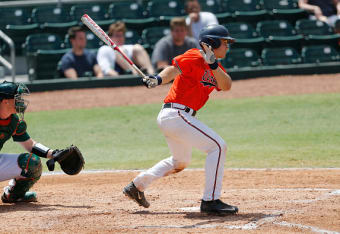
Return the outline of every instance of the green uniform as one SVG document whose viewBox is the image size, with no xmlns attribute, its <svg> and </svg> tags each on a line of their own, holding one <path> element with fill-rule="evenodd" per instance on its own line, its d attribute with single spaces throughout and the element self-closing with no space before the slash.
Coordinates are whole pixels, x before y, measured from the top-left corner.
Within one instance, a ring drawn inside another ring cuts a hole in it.
<svg viewBox="0 0 340 234">
<path fill-rule="evenodd" d="M 27 191 L 38 181 L 40 177 L 42 172 L 42 168 L 40 158 L 32 153 L 12 154 L 4 154 L 0 153 L 0 182 L 8 179 L 12 179 L 9 184 L 4 190 L 7 197 L 13 200 L 19 199 L 24 196 Z M 13 141 L 18 142 L 22 142 L 26 141 L 30 139 L 30 137 L 26 130 L 27 126 L 25 121 L 20 119 L 17 114 L 12 114 L 10 117 L 4 120 L 0 119 L 0 150 L 2 149 L 4 144 L 12 137 Z"/>
</svg>

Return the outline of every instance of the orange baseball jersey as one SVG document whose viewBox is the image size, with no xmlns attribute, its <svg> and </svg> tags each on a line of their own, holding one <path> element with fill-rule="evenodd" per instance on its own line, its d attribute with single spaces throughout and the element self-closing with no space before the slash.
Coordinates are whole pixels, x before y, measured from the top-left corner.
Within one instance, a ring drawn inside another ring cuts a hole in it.
<svg viewBox="0 0 340 234">
<path fill-rule="evenodd" d="M 198 49 L 194 48 L 187 51 L 185 53 L 174 58 L 171 64 L 176 67 L 180 70 L 181 74 L 176 77 L 165 99 L 164 98 L 164 103 L 178 103 L 189 107 L 197 111 L 204 106 L 208 99 L 211 92 L 215 89 L 219 91 L 216 80 L 211 70 Z M 225 72 L 225 69 L 219 64 L 219 65 Z"/>
</svg>

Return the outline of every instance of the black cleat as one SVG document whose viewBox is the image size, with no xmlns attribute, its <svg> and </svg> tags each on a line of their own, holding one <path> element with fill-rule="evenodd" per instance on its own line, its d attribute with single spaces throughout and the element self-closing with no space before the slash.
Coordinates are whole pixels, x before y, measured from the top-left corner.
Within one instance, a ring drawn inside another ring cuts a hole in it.
<svg viewBox="0 0 340 234">
<path fill-rule="evenodd" d="M 148 201 L 146 199 L 144 195 L 144 192 L 140 192 L 136 187 L 133 182 L 131 182 L 123 189 L 123 193 L 138 204 L 143 207 L 148 208 L 150 205 Z"/>
<path fill-rule="evenodd" d="M 230 205 L 227 204 L 218 199 L 219 200 L 206 201 L 202 200 L 201 203 L 200 209 L 201 213 L 214 214 L 220 215 L 235 214 L 238 212 L 238 207 Z"/>
</svg>

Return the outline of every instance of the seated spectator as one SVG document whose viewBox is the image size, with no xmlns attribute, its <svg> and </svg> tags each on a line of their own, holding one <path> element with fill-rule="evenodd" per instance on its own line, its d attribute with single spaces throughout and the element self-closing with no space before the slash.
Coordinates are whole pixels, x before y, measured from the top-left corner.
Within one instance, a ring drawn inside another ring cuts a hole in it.
<svg viewBox="0 0 340 234">
<path fill-rule="evenodd" d="M 64 55 L 61 60 L 61 64 L 60 68 L 62 72 L 66 78 L 75 79 L 79 77 L 90 77 L 95 76 L 99 78 L 103 77 L 103 74 L 98 64 L 95 54 L 85 48 L 87 42 L 86 38 L 86 34 L 83 28 L 76 26 L 69 29 L 68 33 L 70 42 L 72 46 L 72 50 L 71 50 Z"/>
<path fill-rule="evenodd" d="M 199 48 L 198 41 L 191 37 L 187 36 L 188 32 L 186 24 L 184 18 L 178 17 L 174 17 L 170 22 L 170 27 L 171 31 L 170 35 L 168 35 L 160 39 L 156 44 L 152 54 L 152 62 L 154 66 L 157 70 L 161 70 L 168 66 L 170 67 L 172 59 L 178 55 L 182 54 L 188 50 L 192 48 Z"/>
<path fill-rule="evenodd" d="M 186 19 L 186 23 L 188 27 L 188 35 L 193 37 L 197 39 L 198 42 L 198 40 L 199 34 L 201 29 L 206 26 L 212 24 L 218 24 L 218 21 L 216 17 L 213 13 L 207 12 L 201 12 L 201 7 L 198 1 L 199 0 L 186 0 L 185 3 L 185 9 L 188 16 Z"/>
<path fill-rule="evenodd" d="M 299 0 L 299 7 L 314 14 L 309 17 L 312 19 L 316 19 L 327 23 L 331 26 L 334 27 L 335 21 L 340 18 L 340 0 Z"/>
<path fill-rule="evenodd" d="M 142 46 L 138 44 L 132 45 L 125 45 L 125 37 L 126 27 L 124 22 L 118 21 L 118 22 L 111 24 L 108 31 L 108 35 L 116 44 L 124 54 L 136 64 L 140 69 L 148 74 L 154 74 L 154 69 L 152 66 L 149 55 L 146 51 Z M 125 74 L 129 69 L 133 74 L 137 75 L 137 72 L 133 69 L 131 69 L 130 65 L 125 61 L 122 55 L 115 51 L 111 47 L 104 45 L 98 50 L 97 57 L 98 62 L 101 68 L 106 76 L 116 76 L 120 74 Z"/>
</svg>

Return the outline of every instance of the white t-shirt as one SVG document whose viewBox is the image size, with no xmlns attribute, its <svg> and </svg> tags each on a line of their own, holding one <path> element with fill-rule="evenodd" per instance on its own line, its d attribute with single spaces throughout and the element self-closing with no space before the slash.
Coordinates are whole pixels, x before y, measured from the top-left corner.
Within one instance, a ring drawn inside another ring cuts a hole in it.
<svg viewBox="0 0 340 234">
<path fill-rule="evenodd" d="M 211 24 L 218 24 L 218 21 L 216 17 L 213 13 L 207 12 L 200 12 L 200 17 L 198 21 L 196 22 L 192 22 L 191 28 L 193 36 L 196 40 L 199 40 L 199 35 L 200 31 L 202 28 Z M 186 23 L 189 27 L 191 20 L 188 16 L 186 19 Z"/>
<path fill-rule="evenodd" d="M 115 69 L 116 55 L 117 52 L 115 51 L 110 47 L 106 45 L 105 45 L 101 47 L 100 47 L 97 53 L 97 59 L 98 63 L 102 70 L 105 76 L 106 75 L 107 75 L 110 69 Z M 133 45 L 124 45 L 119 47 L 125 54 L 129 59 L 132 59 L 133 53 Z"/>
</svg>

